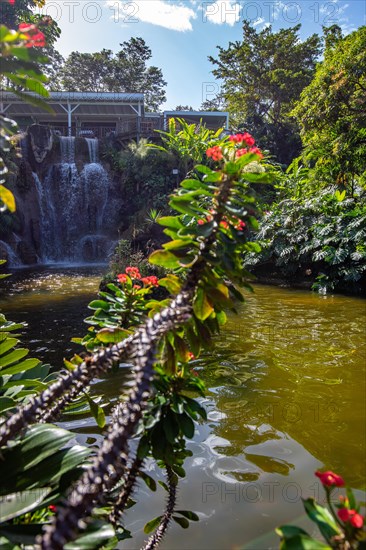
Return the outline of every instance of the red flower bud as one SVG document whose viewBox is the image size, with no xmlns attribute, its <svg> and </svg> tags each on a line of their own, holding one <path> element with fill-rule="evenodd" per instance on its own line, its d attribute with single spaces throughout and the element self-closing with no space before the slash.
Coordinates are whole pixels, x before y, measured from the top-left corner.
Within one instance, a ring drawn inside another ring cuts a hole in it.
<svg viewBox="0 0 366 550">
<path fill-rule="evenodd" d="M 328 487 L 336 486 L 337 487 L 344 487 L 345 483 L 343 479 L 338 475 L 330 471 L 322 472 L 318 471 L 314 473 L 320 480 L 323 485 L 323 486 Z"/>
</svg>

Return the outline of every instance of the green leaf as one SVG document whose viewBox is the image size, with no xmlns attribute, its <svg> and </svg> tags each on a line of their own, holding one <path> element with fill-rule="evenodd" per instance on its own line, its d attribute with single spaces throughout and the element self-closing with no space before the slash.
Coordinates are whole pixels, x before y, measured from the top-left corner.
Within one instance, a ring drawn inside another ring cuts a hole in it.
<svg viewBox="0 0 366 550">
<path fill-rule="evenodd" d="M 307 498 L 309 499 L 303 500 L 304 507 L 307 514 L 317 525 L 320 531 L 326 540 L 330 543 L 332 537 L 340 534 L 341 532 L 334 519 L 330 512 L 324 507 L 320 505 L 312 498 Z"/>
<path fill-rule="evenodd" d="M 32 369 L 36 366 L 40 364 L 40 363 L 39 359 L 29 358 L 15 365 L 7 367 L 1 370 L 2 374 L 16 374 Z"/>
<path fill-rule="evenodd" d="M 170 274 L 169 273 L 166 277 L 159 280 L 159 286 L 165 287 L 169 292 L 171 294 L 178 294 L 181 289 L 182 285 L 182 281 L 177 276 Z"/>
<path fill-rule="evenodd" d="M 151 254 L 149 258 L 149 262 L 154 265 L 157 265 L 168 268 L 175 268 L 179 267 L 179 261 L 177 257 L 169 251 L 163 250 L 156 250 Z"/>
<path fill-rule="evenodd" d="M 170 241 L 167 243 L 163 244 L 164 249 L 167 250 L 171 250 L 189 247 L 190 245 L 193 249 L 193 240 L 189 238 L 187 239 L 177 239 Z"/>
<path fill-rule="evenodd" d="M 173 229 L 177 229 L 177 230 L 184 227 L 178 216 L 168 216 L 166 217 L 162 217 L 157 220 L 158 224 Z"/>
<path fill-rule="evenodd" d="M 143 480 L 149 489 L 154 492 L 157 490 L 157 485 L 155 480 L 149 475 L 145 472 L 141 471 L 140 470 L 139 475 Z"/>
<path fill-rule="evenodd" d="M 130 335 L 130 331 L 118 327 L 114 328 L 104 328 L 97 332 L 97 338 L 103 343 L 119 343 Z"/>
<path fill-rule="evenodd" d="M 174 513 L 178 513 L 185 517 L 191 521 L 199 521 L 199 516 L 195 513 L 191 511 L 183 510 L 175 510 L 177 511 Z"/>
<path fill-rule="evenodd" d="M 105 426 L 106 422 L 105 415 L 103 410 L 101 406 L 92 399 L 89 394 L 85 393 L 85 395 L 89 404 L 91 413 L 96 421 L 98 426 L 98 427 L 102 428 Z"/>
<path fill-rule="evenodd" d="M 303 529 L 296 526 L 290 525 L 284 525 L 275 529 L 275 531 L 281 538 L 285 538 L 286 539 L 291 538 L 296 535 L 302 534 L 308 536 L 310 536 Z"/>
<path fill-rule="evenodd" d="M 204 165 L 199 164 L 194 167 L 195 170 L 199 172 L 204 174 L 209 175 L 213 173 L 214 173 L 214 171 L 208 167 Z"/>
<path fill-rule="evenodd" d="M 351 488 L 347 487 L 346 486 L 346 491 L 347 497 L 349 501 L 350 509 L 356 509 L 356 505 L 357 506 L 355 497 Z"/>
<path fill-rule="evenodd" d="M 182 517 L 176 516 L 173 515 L 172 517 L 175 522 L 179 524 L 182 528 L 187 529 L 189 526 L 189 522 L 186 518 Z"/>
<path fill-rule="evenodd" d="M 8 351 L 9 349 L 14 348 L 19 341 L 15 338 L 7 338 L 6 340 L 1 342 L 0 345 L 0 355 L 2 355 Z"/>
<path fill-rule="evenodd" d="M 96 548 L 104 548 L 109 539 L 113 538 L 116 534 L 115 531 L 111 525 L 101 521 L 96 521 L 94 520 L 91 525 L 87 527 L 86 531 L 76 540 L 73 542 L 68 543 L 64 545 L 64 550 L 93 550 Z"/>
<path fill-rule="evenodd" d="M 193 303 L 193 310 L 195 314 L 198 319 L 203 321 L 208 318 L 210 314 L 214 311 L 212 304 L 209 300 L 203 288 L 199 287 L 197 290 Z"/>
<path fill-rule="evenodd" d="M 157 528 L 160 523 L 162 516 L 159 516 L 157 517 L 145 524 L 144 529 L 145 534 L 149 534 Z"/>
<path fill-rule="evenodd" d="M 193 438 L 195 430 L 194 422 L 192 420 L 188 415 L 184 413 L 176 416 L 177 419 L 180 427 L 183 433 L 186 437 L 190 439 Z"/>
<path fill-rule="evenodd" d="M 299 534 L 291 538 L 282 540 L 279 549 L 282 550 L 331 550 L 331 547 L 324 543 L 313 538 L 308 535 Z"/>
<path fill-rule="evenodd" d="M 49 487 L 43 487 L 37 489 L 19 492 L 7 495 L 1 499 L 0 514 L 0 522 L 4 522 L 24 514 L 36 508 L 53 489 Z"/>
<path fill-rule="evenodd" d="M 20 348 L 13 351 L 5 356 L 0 358 L 0 367 L 1 369 L 18 361 L 24 357 L 28 354 L 29 350 L 24 348 Z"/>
<path fill-rule="evenodd" d="M 106 301 L 102 300 L 94 300 L 88 304 L 88 308 L 93 310 L 102 309 L 108 311 L 110 307 L 110 306 Z"/>
<path fill-rule="evenodd" d="M 17 405 L 17 402 L 9 397 L 4 396 L 0 396 L 0 413 L 1 413 L 14 407 Z"/>
</svg>

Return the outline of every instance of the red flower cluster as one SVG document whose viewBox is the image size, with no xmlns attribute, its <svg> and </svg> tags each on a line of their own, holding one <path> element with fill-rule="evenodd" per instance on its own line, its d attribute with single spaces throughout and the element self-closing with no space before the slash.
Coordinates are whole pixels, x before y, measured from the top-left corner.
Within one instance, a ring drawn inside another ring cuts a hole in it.
<svg viewBox="0 0 366 550">
<path fill-rule="evenodd" d="M 142 277 L 137 267 L 128 266 L 126 269 L 126 273 L 120 274 L 117 275 L 117 278 L 120 283 L 123 284 L 127 282 L 129 278 L 134 279 L 140 280 L 144 285 L 149 286 L 158 286 L 158 282 L 159 280 L 156 276 L 152 276 Z M 135 284 L 132 288 L 140 289 L 142 285 Z"/>
<path fill-rule="evenodd" d="M 210 156 L 213 160 L 217 161 L 222 159 L 223 157 L 222 150 L 220 146 L 214 146 L 206 150 L 206 154 L 210 159 Z"/>
<path fill-rule="evenodd" d="M 364 521 L 363 517 L 354 510 L 352 509 L 342 508 L 338 510 L 338 516 L 341 520 L 342 522 L 346 523 L 350 523 L 353 527 L 358 528 L 358 529 L 363 527 Z"/>
<path fill-rule="evenodd" d="M 129 266 L 129 267 L 126 268 L 126 273 L 133 279 L 141 279 L 141 275 L 138 268 Z"/>
<path fill-rule="evenodd" d="M 230 136 L 229 139 L 231 142 L 238 143 L 242 143 L 244 142 L 247 146 L 251 147 L 255 144 L 255 140 L 248 132 L 242 134 L 240 133 L 233 135 Z"/>
<path fill-rule="evenodd" d="M 46 45 L 45 36 L 42 32 L 40 32 L 36 25 L 27 23 L 21 23 L 18 28 L 19 32 L 26 36 L 26 41 L 25 45 L 27 48 L 34 47 L 43 47 Z"/>
<path fill-rule="evenodd" d="M 318 471 L 314 473 L 320 480 L 323 486 L 328 487 L 344 487 L 345 485 L 343 478 L 336 474 L 330 471 L 322 472 Z"/>
<path fill-rule="evenodd" d="M 141 279 L 141 280 L 145 285 L 152 286 L 159 286 L 158 283 L 159 280 L 158 277 L 154 276 L 148 276 Z"/>
<path fill-rule="evenodd" d="M 129 277 L 125 274 L 118 274 L 117 277 L 118 281 L 122 284 L 127 282 L 128 278 Z"/>
</svg>

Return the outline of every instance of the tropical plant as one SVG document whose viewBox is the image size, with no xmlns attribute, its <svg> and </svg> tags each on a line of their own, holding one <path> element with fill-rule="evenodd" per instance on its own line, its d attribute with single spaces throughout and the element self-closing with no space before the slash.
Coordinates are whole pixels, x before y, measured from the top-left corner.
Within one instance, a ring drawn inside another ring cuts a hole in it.
<svg viewBox="0 0 366 550">
<path fill-rule="evenodd" d="M 292 190 L 293 196 L 272 204 L 269 211 L 263 216 L 257 238 L 262 248 L 260 256 L 247 257 L 248 264 L 271 263 L 284 276 L 304 278 L 306 271 L 310 272 L 315 283 L 314 288 L 324 292 L 335 289 L 349 290 L 357 287 L 357 283 L 366 276 L 366 206 L 364 197 L 347 198 L 345 189 L 342 193 L 335 188 L 326 188 L 316 193 L 301 194 L 301 186 L 306 184 L 307 170 L 298 169 L 295 174 L 299 187 L 294 186 Z"/>
<path fill-rule="evenodd" d="M 1 65 L 0 80 L 3 89 L 14 93 L 26 101 L 49 110 L 47 104 L 39 98 L 49 96 L 44 84 L 47 80 L 38 66 L 48 60 L 36 50 L 45 45 L 45 35 L 33 24 L 22 23 L 17 31 L 9 29 L 4 25 L 0 25 L 0 55 Z M 7 209 L 14 213 L 16 207 L 14 196 L 4 185 L 8 170 L 5 156 L 10 152 L 10 146 L 17 128 L 15 121 L 0 115 L 0 147 L 1 151 L 0 164 L 0 211 Z M 36 92 L 35 96 L 27 95 L 24 91 Z"/>
<path fill-rule="evenodd" d="M 179 190 L 171 199 L 170 205 L 179 215 L 160 218 L 159 222 L 171 240 L 150 256 L 151 263 L 174 271 L 161 280 L 154 277 L 142 277 L 137 268 L 130 266 L 90 306 L 94 313 L 88 320 L 91 329 L 82 343 L 95 352 L 83 358 L 78 355 L 65 363 L 68 370 L 39 395 L 32 396 L 0 425 L 0 445 L 6 468 L 11 469 L 15 461 L 14 448 L 21 458 L 32 442 L 36 445 L 38 433 L 44 426 L 33 425 L 39 421 L 49 424 L 84 394 L 91 381 L 126 360 L 133 363 L 129 388 L 113 409 L 109 429 L 98 450 L 91 450 L 92 458 L 69 478 L 69 469 L 61 478 L 58 461 L 55 476 L 47 463 L 37 470 L 37 479 L 20 476 L 20 487 L 12 476 L 6 486 L 6 494 L 37 488 L 50 490 L 36 506 L 45 507 L 46 499 L 54 496 L 52 514 L 36 515 L 37 519 L 47 523 L 36 542 L 44 549 L 116 547 L 118 541 L 130 535 L 123 525 L 123 514 L 138 479 L 142 479 L 150 488 L 155 489 L 156 483 L 143 470 L 145 459 L 152 458 L 166 470 L 168 498 L 165 512 L 145 525 L 145 533 L 155 530 L 144 548 L 156 548 L 172 519 L 184 527 L 199 518 L 188 510 L 175 510 L 178 477 L 184 476 L 183 461 L 190 454 L 186 447 L 186 439 L 193 437 L 195 420 L 205 417 L 205 411 L 189 393 L 203 394 L 203 383 L 190 366 L 190 360 L 212 345 L 212 337 L 226 321 L 225 308 L 235 309 L 235 300 L 244 298 L 237 287 L 247 287 L 247 273 L 243 267 L 242 252 L 258 250 L 258 244 L 248 241 L 248 228 L 255 225 L 255 199 L 253 184 L 271 179 L 260 167 L 261 153 L 253 144 L 253 138 L 247 134 L 226 138 L 206 152 L 214 166 L 197 165 L 191 177 L 183 181 Z M 2 525 L 3 543 L 21 544 L 27 534 L 27 544 L 35 544 L 34 536 L 40 530 L 27 531 L 28 516 L 18 509 Z M 85 449 L 68 450 L 59 451 L 75 457 L 74 467 L 87 455 Z M 158 301 L 152 294 L 157 285 L 166 290 L 170 296 Z M 59 436 L 56 441 L 45 443 L 53 452 L 61 442 Z M 64 456 L 67 467 L 72 463 Z M 77 482 L 73 477 L 82 473 Z M 36 448 L 42 458 L 42 449 Z"/>
<path fill-rule="evenodd" d="M 306 514 L 317 526 L 326 543 L 314 538 L 301 528 L 291 525 L 284 525 L 276 529 L 277 534 L 281 537 L 280 550 L 304 549 L 319 550 L 332 550 L 360 549 L 365 547 L 366 539 L 366 533 L 362 530 L 364 523 L 364 518 L 359 511 L 364 504 L 357 504 L 352 490 L 347 487 L 345 496 L 340 496 L 335 510 L 331 500 L 334 489 L 345 486 L 344 480 L 338 475 L 330 471 L 322 472 L 318 471 L 314 474 L 319 478 L 326 493 L 327 508 L 319 504 L 311 497 L 303 501 Z"/>
</svg>

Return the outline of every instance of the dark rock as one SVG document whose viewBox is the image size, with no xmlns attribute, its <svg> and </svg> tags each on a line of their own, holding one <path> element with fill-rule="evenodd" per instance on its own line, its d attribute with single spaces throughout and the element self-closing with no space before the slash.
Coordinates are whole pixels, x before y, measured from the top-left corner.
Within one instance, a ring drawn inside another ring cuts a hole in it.
<svg viewBox="0 0 366 550">
<path fill-rule="evenodd" d="M 30 138 L 30 142 L 34 157 L 37 163 L 42 163 L 45 159 L 48 154 L 52 149 L 53 143 L 53 135 L 49 127 L 35 124 L 30 126 L 27 131 Z"/>
<path fill-rule="evenodd" d="M 27 242 L 23 241 L 19 241 L 17 244 L 17 253 L 21 261 L 24 265 L 32 265 L 37 263 L 38 259 L 36 252 Z"/>
</svg>

